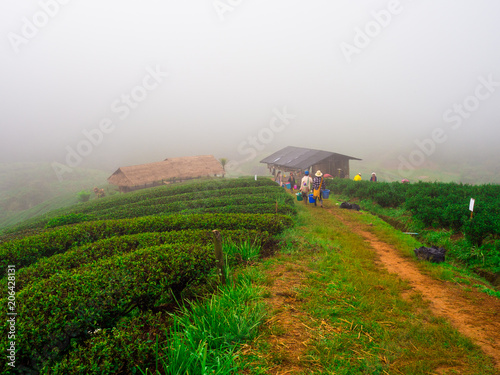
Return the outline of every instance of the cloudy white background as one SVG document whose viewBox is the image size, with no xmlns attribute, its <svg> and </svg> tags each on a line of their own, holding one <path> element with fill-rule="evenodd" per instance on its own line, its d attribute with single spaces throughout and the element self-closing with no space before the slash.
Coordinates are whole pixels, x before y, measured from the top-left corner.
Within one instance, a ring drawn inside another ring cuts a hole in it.
<svg viewBox="0 0 500 375">
<path fill-rule="evenodd" d="M 318 148 L 363 158 L 375 155 L 391 158 L 409 157 L 417 142 L 429 138 L 435 129 L 443 129 L 447 137 L 428 158 L 453 157 L 461 153 L 498 156 L 500 107 L 500 3 L 492 0 L 386 1 L 309 0 L 241 1 L 233 0 L 211 1 L 107 0 L 37 1 L 1 0 L 0 5 L 0 161 L 43 161 L 64 163 L 69 148 L 75 149 L 85 137 L 82 132 L 98 128 L 103 119 L 111 119 L 114 127 L 82 162 L 82 166 L 112 169 L 119 166 L 161 160 L 167 157 L 207 154 L 234 159 L 243 158 L 240 150 L 250 147 L 246 142 L 268 128 L 276 110 L 285 109 L 295 117 L 260 150 L 264 156 L 288 145 Z M 140 86 L 150 68 L 169 73 L 154 90 L 147 91 L 147 97 L 123 119 L 112 108 L 113 103 Z M 446 112 L 475 94 L 481 78 L 499 82 L 456 129 L 442 118 Z M 27 38 L 26 23 L 44 23 L 42 4 L 50 5 L 53 13 L 33 37 Z M 361 49 L 359 30 L 373 34 Z M 346 45 L 358 48 L 356 53 L 346 54 Z M 380 23 L 384 14 L 386 22 L 378 30 L 374 22 Z"/>
</svg>

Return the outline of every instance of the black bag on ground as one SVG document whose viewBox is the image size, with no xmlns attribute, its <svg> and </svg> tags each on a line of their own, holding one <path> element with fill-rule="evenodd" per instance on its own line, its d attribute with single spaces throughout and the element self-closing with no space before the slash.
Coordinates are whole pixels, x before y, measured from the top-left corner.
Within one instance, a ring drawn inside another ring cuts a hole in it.
<svg viewBox="0 0 500 375">
<path fill-rule="evenodd" d="M 352 209 L 358 211 L 360 210 L 360 206 L 356 204 L 352 204 L 347 202 L 342 202 L 339 207 L 341 208 L 348 209 Z"/>
<path fill-rule="evenodd" d="M 415 254 L 419 260 L 426 260 L 435 263 L 440 263 L 445 261 L 445 257 L 446 249 L 445 249 L 441 247 L 440 248 L 434 247 L 423 247 L 422 245 L 422 247 L 414 249 Z"/>
</svg>

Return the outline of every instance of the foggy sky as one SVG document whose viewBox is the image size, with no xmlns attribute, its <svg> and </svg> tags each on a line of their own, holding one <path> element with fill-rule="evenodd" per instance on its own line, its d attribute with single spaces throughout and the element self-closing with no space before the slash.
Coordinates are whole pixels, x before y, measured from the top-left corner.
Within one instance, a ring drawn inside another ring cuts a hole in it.
<svg viewBox="0 0 500 375">
<path fill-rule="evenodd" d="M 162 160 L 167 157 L 208 154 L 240 161 L 270 154 L 287 145 L 318 148 L 363 158 L 378 153 L 387 155 L 397 163 L 425 154 L 426 159 L 457 155 L 461 150 L 478 155 L 498 148 L 500 117 L 500 4 L 496 1 L 444 0 L 440 1 L 256 0 L 187 1 L 131 0 L 59 0 L 21 1 L 7 0 L 0 2 L 0 122 L 1 136 L 0 161 L 44 161 L 76 166 L 109 168 Z M 72 152 L 80 155 L 75 159 L 67 155 Z"/>
</svg>

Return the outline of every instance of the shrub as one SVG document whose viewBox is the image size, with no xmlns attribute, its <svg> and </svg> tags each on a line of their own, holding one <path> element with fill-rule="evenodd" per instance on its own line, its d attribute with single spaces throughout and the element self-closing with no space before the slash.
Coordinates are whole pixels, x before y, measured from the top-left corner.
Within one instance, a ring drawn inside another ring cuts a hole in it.
<svg viewBox="0 0 500 375">
<path fill-rule="evenodd" d="M 80 191 L 77 195 L 77 198 L 78 202 L 87 202 L 89 199 L 91 194 L 88 192 L 84 191 Z"/>
<path fill-rule="evenodd" d="M 40 373 L 49 375 L 77 373 L 84 374 L 141 374 L 137 367 L 154 368 L 155 364 L 156 346 L 157 340 L 161 345 L 167 336 L 166 332 L 171 323 L 171 316 L 162 313 L 145 312 L 139 316 L 122 319 L 116 327 L 103 329 L 90 335 L 89 339 L 79 344 L 73 343 L 69 352 L 60 362 L 44 367 Z"/>
<path fill-rule="evenodd" d="M 171 289 L 176 296 L 190 283 L 203 278 L 212 268 L 215 263 L 212 247 L 177 245 L 165 245 L 158 247 L 151 247 L 120 256 L 116 256 L 95 264 L 79 268 L 77 272 L 62 272 L 22 290 L 17 297 L 20 302 L 16 312 L 24 318 L 17 320 L 16 340 L 18 349 L 16 357 L 17 363 L 33 370 L 39 370 L 45 364 L 57 359 L 70 348 L 71 341 L 81 342 L 89 338 L 91 333 L 98 329 L 113 327 L 125 315 L 136 307 L 142 310 L 150 309 L 160 297 L 167 295 Z M 7 335 L 9 325 L 6 321 L 2 326 L 3 337 Z M 0 345 L 2 352 L 6 351 L 6 339 Z"/>
<path fill-rule="evenodd" d="M 100 211 L 141 202 L 151 201 L 153 205 L 156 204 L 155 199 L 164 199 L 166 203 L 177 200 L 190 200 L 219 195 L 250 194 L 267 192 L 271 191 L 284 194 L 275 183 L 269 179 L 260 179 L 256 181 L 252 178 L 242 178 L 240 179 L 213 179 L 205 181 L 192 181 L 184 183 L 139 190 L 125 194 L 117 194 L 113 196 L 102 199 L 96 199 L 67 208 L 62 208 L 51 212 L 42 216 L 28 220 L 17 226 L 5 231 L 5 233 L 11 233 L 21 231 L 28 229 L 44 227 L 48 220 L 57 216 L 67 215 L 71 213 L 79 213 L 96 214 Z"/>
<path fill-rule="evenodd" d="M 64 253 L 45 258 L 28 267 L 22 268 L 16 273 L 16 287 L 17 293 L 28 285 L 42 279 L 50 278 L 54 273 L 76 269 L 84 265 L 117 255 L 128 253 L 138 249 L 166 244 L 189 244 L 210 245 L 213 240 L 212 232 L 208 230 L 182 230 L 177 231 L 150 233 L 142 233 L 104 239 L 72 249 Z M 220 232 L 224 241 L 237 244 L 251 241 L 259 246 L 266 246 L 270 239 L 268 232 L 262 232 L 254 230 L 221 230 Z M 7 288 L 7 279 L 3 278 L 0 284 Z"/>
<path fill-rule="evenodd" d="M 9 264 L 14 264 L 19 269 L 28 266 L 43 257 L 48 257 L 68 250 L 77 246 L 94 242 L 98 240 L 115 236 L 145 232 L 162 232 L 172 230 L 199 229 L 246 229 L 265 230 L 273 235 L 294 224 L 289 216 L 266 214 L 262 215 L 252 214 L 206 214 L 184 215 L 172 215 L 143 217 L 132 219 L 95 221 L 51 229 L 43 233 L 17 240 L 0 244 L 0 266 L 4 268 Z"/>
<path fill-rule="evenodd" d="M 49 220 L 45 226 L 45 228 L 51 228 L 66 225 L 82 222 L 91 220 L 90 216 L 85 214 L 76 214 L 73 213 L 66 215 L 53 218 L 53 219 Z"/>
</svg>

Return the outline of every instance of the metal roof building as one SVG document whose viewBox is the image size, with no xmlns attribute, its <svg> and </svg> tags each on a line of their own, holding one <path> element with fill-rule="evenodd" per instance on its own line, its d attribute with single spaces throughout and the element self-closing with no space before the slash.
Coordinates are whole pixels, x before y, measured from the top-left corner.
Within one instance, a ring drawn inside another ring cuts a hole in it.
<svg viewBox="0 0 500 375">
<path fill-rule="evenodd" d="M 270 170 L 280 170 L 286 172 L 295 172 L 300 173 L 308 169 L 312 174 L 319 170 L 325 174 L 327 173 L 333 176 L 349 177 L 349 160 L 362 160 L 354 157 L 332 152 L 298 147 L 288 146 L 276 152 L 259 162 L 267 164 Z"/>
</svg>

